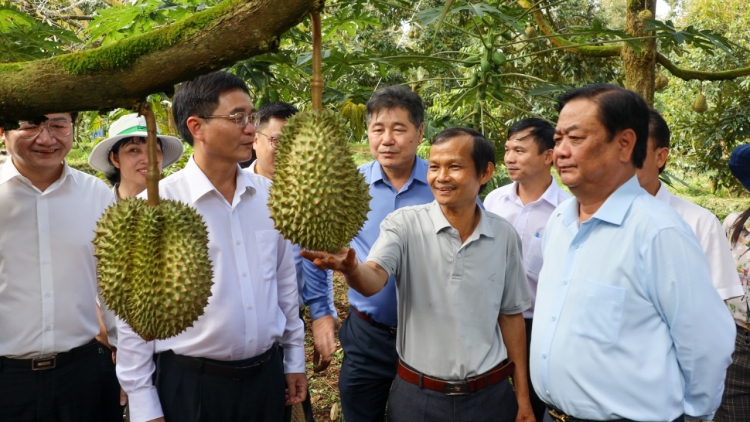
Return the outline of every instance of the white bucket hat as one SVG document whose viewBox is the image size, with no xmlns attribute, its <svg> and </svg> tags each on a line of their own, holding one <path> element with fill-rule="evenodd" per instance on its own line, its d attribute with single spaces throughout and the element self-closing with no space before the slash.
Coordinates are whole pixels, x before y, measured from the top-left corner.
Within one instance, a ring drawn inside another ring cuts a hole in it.
<svg viewBox="0 0 750 422">
<path fill-rule="evenodd" d="M 91 167 L 107 175 L 111 175 L 115 173 L 117 169 L 109 162 L 109 154 L 113 146 L 122 139 L 132 137 L 148 137 L 145 117 L 139 116 L 136 112 L 122 116 L 111 125 L 108 133 L 109 137 L 96 145 L 89 156 L 88 161 Z M 161 140 L 163 159 L 162 168 L 166 168 L 178 160 L 183 153 L 184 149 L 182 141 L 178 138 L 171 136 L 163 135 L 159 135 L 157 127 L 157 136 Z"/>
</svg>

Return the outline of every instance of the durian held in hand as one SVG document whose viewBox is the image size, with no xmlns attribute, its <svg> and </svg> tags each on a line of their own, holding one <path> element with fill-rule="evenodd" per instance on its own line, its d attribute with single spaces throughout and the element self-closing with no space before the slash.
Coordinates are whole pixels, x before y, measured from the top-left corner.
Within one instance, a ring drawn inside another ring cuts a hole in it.
<svg viewBox="0 0 750 422">
<path fill-rule="evenodd" d="M 211 295 L 213 272 L 208 252 L 208 233 L 201 216 L 189 205 L 173 200 L 158 200 L 158 169 L 156 165 L 156 134 L 153 113 L 150 109 L 145 113 L 149 131 L 148 143 L 149 151 L 149 201 L 138 198 L 124 199 L 107 209 L 96 227 L 94 243 L 101 294 L 108 308 L 129 325 L 133 331 L 147 341 L 170 338 L 186 330 L 202 315 Z"/>
<path fill-rule="evenodd" d="M 290 118 L 283 129 L 275 156 L 275 172 L 269 200 L 270 213 L 276 227 L 283 236 L 304 249 L 334 253 L 346 246 L 359 231 L 366 220 L 370 201 L 369 188 L 363 176 L 358 170 L 349 149 L 347 131 L 343 119 L 335 112 L 328 110 L 300 112 Z"/>
</svg>

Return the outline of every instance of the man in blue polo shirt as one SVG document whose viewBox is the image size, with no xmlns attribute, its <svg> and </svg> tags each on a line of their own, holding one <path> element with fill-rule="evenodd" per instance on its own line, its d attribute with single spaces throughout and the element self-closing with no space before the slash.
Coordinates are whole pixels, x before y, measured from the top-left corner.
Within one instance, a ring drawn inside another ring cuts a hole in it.
<svg viewBox="0 0 750 422">
<path fill-rule="evenodd" d="M 390 213 L 401 207 L 431 203 L 434 197 L 426 180 L 427 163 L 416 155 L 417 147 L 422 140 L 424 129 L 424 107 L 420 96 L 401 86 L 393 86 L 375 92 L 367 104 L 367 131 L 371 152 L 375 160 L 359 167 L 370 187 L 371 202 L 367 220 L 362 229 L 350 244 L 360 259 L 366 259 L 372 246 L 379 236 L 381 222 Z M 390 386 L 396 374 L 398 358 L 395 343 L 396 339 L 397 311 L 395 281 L 392 276 L 383 290 L 373 296 L 365 297 L 350 288 L 348 296 L 351 310 L 340 331 L 339 335 L 344 354 L 339 383 L 343 411 L 346 422 L 383 421 Z"/>
</svg>

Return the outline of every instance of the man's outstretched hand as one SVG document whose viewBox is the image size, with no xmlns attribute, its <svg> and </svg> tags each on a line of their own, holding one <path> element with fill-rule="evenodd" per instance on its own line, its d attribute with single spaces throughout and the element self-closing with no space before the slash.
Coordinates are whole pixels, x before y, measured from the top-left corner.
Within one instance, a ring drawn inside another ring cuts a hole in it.
<svg viewBox="0 0 750 422">
<path fill-rule="evenodd" d="M 329 270 L 339 271 L 347 275 L 354 271 L 358 265 L 355 249 L 343 248 L 337 254 L 331 254 L 324 252 L 316 252 L 305 250 L 301 251 L 301 255 L 312 262 L 315 266 L 321 270 Z"/>
</svg>

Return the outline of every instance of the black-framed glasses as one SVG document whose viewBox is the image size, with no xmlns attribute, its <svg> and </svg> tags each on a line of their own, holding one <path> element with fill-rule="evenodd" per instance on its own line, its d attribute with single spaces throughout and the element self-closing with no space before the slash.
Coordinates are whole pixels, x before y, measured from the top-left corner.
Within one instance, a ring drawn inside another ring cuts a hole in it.
<svg viewBox="0 0 750 422">
<path fill-rule="evenodd" d="M 262 132 L 256 131 L 257 134 L 260 134 L 267 137 L 274 148 L 277 148 L 277 145 L 280 138 L 279 136 L 274 136 L 276 137 L 270 136 Z"/>
<path fill-rule="evenodd" d="M 63 138 L 68 136 L 72 131 L 72 122 L 65 119 L 52 119 L 38 124 L 25 121 L 19 122 L 19 127 L 17 130 L 21 138 L 25 140 L 35 140 L 41 133 L 43 128 L 47 128 L 48 132 L 55 138 Z"/>
<path fill-rule="evenodd" d="M 256 112 L 249 113 L 243 112 L 238 112 L 233 114 L 227 115 L 216 115 L 198 116 L 201 118 L 206 119 L 219 118 L 223 119 L 234 120 L 237 126 L 242 128 L 246 127 L 248 123 L 252 123 L 255 127 L 257 115 Z"/>
</svg>

